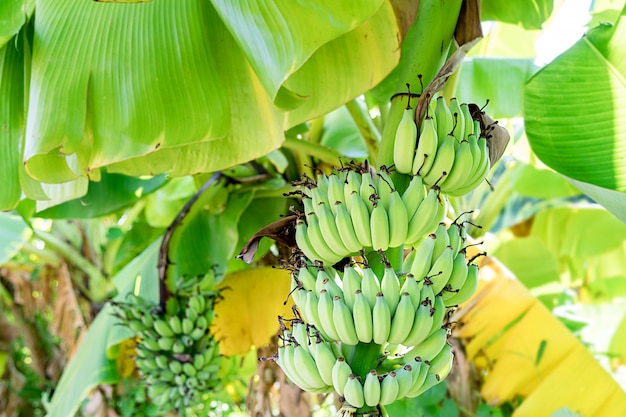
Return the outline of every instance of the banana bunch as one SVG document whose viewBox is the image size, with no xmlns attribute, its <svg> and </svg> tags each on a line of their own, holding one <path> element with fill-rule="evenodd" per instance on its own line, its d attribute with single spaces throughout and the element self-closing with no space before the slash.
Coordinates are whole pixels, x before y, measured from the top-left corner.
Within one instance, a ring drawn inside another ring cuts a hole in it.
<svg viewBox="0 0 626 417">
<path fill-rule="evenodd" d="M 135 335 L 138 340 L 136 347 L 137 356 L 135 360 L 138 371 L 145 379 L 148 385 L 147 393 L 153 403 L 159 406 L 165 411 L 182 410 L 199 402 L 203 393 L 216 387 L 219 382 L 218 373 L 220 356 L 218 343 L 209 332 L 209 327 L 214 315 L 213 305 L 216 298 L 216 293 L 198 292 L 190 296 L 177 295 L 171 298 L 172 312 L 160 313 L 157 307 L 134 295 L 130 295 L 130 302 L 114 303 L 115 314 Z"/>
<path fill-rule="evenodd" d="M 452 196 L 464 195 L 478 186 L 485 178 L 490 168 L 490 161 L 486 138 L 478 120 L 474 120 L 466 103 L 460 104 L 456 98 L 451 98 L 449 106 L 442 97 L 438 97 L 433 111 L 427 112 L 426 117 L 422 120 L 418 134 L 414 119 L 414 110 L 407 106 L 397 128 L 394 143 L 394 164 L 398 172 L 422 176 L 424 184 L 431 186 L 437 185 L 443 192 Z"/>
<path fill-rule="evenodd" d="M 385 250 L 406 244 L 411 245 L 435 230 L 436 226 L 445 217 L 446 209 L 445 199 L 441 196 L 436 188 L 427 189 L 421 176 L 414 176 L 406 190 L 401 194 L 396 189 L 389 173 L 383 168 L 376 173 L 371 170 L 362 170 L 347 168 L 327 176 L 319 174 L 317 181 L 307 178 L 297 183 L 300 187 L 298 193 L 302 195 L 304 214 L 297 220 L 295 237 L 298 246 L 309 260 L 317 260 L 329 265 L 334 264 L 346 256 L 355 255 L 362 249 Z"/>
</svg>

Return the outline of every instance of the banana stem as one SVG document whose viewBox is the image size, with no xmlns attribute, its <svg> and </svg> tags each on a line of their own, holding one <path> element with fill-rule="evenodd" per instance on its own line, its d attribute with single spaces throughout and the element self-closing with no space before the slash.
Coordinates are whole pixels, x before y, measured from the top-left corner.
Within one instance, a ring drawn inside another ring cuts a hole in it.
<svg viewBox="0 0 626 417">
<path fill-rule="evenodd" d="M 361 381 L 364 381 L 367 375 L 371 370 L 376 368 L 378 360 L 382 353 L 382 346 L 373 342 L 369 343 L 359 343 L 352 347 L 350 356 L 348 359 L 348 363 L 355 374 L 361 378 Z"/>
<path fill-rule="evenodd" d="M 381 139 L 381 135 L 366 109 L 361 106 L 355 98 L 347 103 L 345 105 L 361 134 L 365 142 L 368 152 L 370 164 L 376 167 L 378 151 L 378 147 Z"/>
<path fill-rule="evenodd" d="M 294 151 L 303 153 L 317 158 L 331 165 L 337 165 L 339 162 L 342 156 L 339 152 L 325 146 L 305 140 L 289 138 L 286 138 L 283 146 Z"/>
</svg>

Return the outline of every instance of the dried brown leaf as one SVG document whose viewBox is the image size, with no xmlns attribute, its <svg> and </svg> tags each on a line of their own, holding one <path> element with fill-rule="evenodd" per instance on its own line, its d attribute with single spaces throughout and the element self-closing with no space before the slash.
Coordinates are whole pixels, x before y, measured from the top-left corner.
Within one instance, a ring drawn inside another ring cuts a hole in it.
<svg viewBox="0 0 626 417">
<path fill-rule="evenodd" d="M 507 146 L 510 139 L 508 131 L 494 120 L 475 104 L 469 104 L 468 106 L 473 119 L 480 121 L 481 129 L 481 135 L 486 137 L 490 161 L 492 167 L 501 157 Z"/>
<path fill-rule="evenodd" d="M 391 0 L 391 5 L 393 9 L 400 34 L 400 39 L 403 40 L 410 28 L 415 23 L 421 1 L 409 0 Z"/>
<path fill-rule="evenodd" d="M 480 0 L 464 0 L 462 4 L 454 36 L 457 44 L 462 45 L 466 44 L 483 37 L 480 15 Z"/>
<path fill-rule="evenodd" d="M 65 352 L 73 351 L 80 335 L 86 329 L 86 324 L 81 312 L 74 288 L 70 277 L 70 273 L 66 264 L 62 264 L 58 270 L 58 274 L 56 278 L 58 283 L 56 297 L 56 301 L 50 325 L 50 329 L 51 333 L 59 337 L 61 341 L 60 344 Z"/>
<path fill-rule="evenodd" d="M 237 256 L 245 262 L 250 263 L 252 262 L 258 248 L 260 241 L 264 236 L 272 239 L 278 243 L 289 248 L 292 248 L 296 246 L 295 237 L 295 223 L 298 216 L 296 215 L 289 215 L 264 227 L 254 234 Z"/>
</svg>

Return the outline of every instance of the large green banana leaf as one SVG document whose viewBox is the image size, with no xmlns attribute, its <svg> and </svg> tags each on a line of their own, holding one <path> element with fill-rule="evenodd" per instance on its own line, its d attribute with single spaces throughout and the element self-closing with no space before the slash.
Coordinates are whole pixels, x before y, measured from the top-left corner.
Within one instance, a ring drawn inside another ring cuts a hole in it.
<svg viewBox="0 0 626 417">
<path fill-rule="evenodd" d="M 32 26 L 32 60 L 29 48 L 3 53 L 0 87 L 17 78 L 25 88 L 0 89 L 4 119 L 11 117 L 11 133 L 1 132 L 0 158 L 15 161 L 3 168 L 8 187 L 0 193 L 0 209 L 13 208 L 19 200 L 16 190 L 23 190 L 28 197 L 41 200 L 52 198 L 46 191 L 55 190 L 50 205 L 83 195 L 87 184 L 75 183 L 79 179 L 98 179 L 100 167 L 108 167 L 110 172 L 137 176 L 165 173 L 176 176 L 215 171 L 256 158 L 278 148 L 284 140 L 283 131 L 291 126 L 326 113 L 375 86 L 399 61 L 399 34 L 391 2 L 379 0 L 315 3 L 315 7 L 284 0 L 245 2 L 186 0 L 165 0 L 136 4 L 105 4 L 82 0 L 43 0 L 37 3 L 36 17 Z M 13 8 L 0 11 L 0 17 L 12 23 L 1 36 L 10 36 L 24 26 L 26 5 L 10 2 Z M 48 184 L 68 184 L 60 194 L 57 186 L 23 186 L 29 179 Z M 20 175 L 16 162 L 21 156 L 28 175 Z"/>
<path fill-rule="evenodd" d="M 626 106 L 626 63 L 623 52 L 626 45 L 626 22 L 623 17 L 613 26 L 606 24 L 596 27 L 567 51 L 537 73 L 525 86 L 524 115 L 527 135 L 533 150 L 545 164 L 573 180 L 574 185 L 590 195 L 622 220 L 626 222 L 626 195 Z"/>
</svg>

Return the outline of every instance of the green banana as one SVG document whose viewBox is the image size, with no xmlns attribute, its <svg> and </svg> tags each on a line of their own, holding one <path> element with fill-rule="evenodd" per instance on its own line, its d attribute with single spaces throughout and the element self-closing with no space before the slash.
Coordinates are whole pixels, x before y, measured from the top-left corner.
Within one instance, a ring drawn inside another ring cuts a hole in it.
<svg viewBox="0 0 626 417">
<path fill-rule="evenodd" d="M 397 247 L 403 244 L 407 236 L 409 219 L 407 210 L 402 198 L 396 190 L 393 190 L 390 196 L 390 200 L 388 212 L 389 224 L 389 247 Z"/>
<path fill-rule="evenodd" d="M 433 319 L 431 315 L 429 304 L 420 303 L 414 314 L 415 315 L 412 326 L 407 336 L 401 344 L 405 346 L 414 346 L 424 341 L 427 337 L 433 324 Z"/>
<path fill-rule="evenodd" d="M 464 128 L 462 138 L 466 138 L 471 134 L 473 133 L 473 119 L 469 110 L 467 103 L 462 103 L 460 106 L 461 111 L 463 115 L 464 121 Z"/>
<path fill-rule="evenodd" d="M 449 241 L 449 245 L 453 248 L 455 255 L 461 250 L 465 241 L 464 228 L 462 225 L 455 222 L 450 224 L 447 230 Z"/>
<path fill-rule="evenodd" d="M 390 313 L 393 316 L 396 310 L 396 308 L 399 302 L 400 294 L 400 285 L 399 280 L 394 270 L 391 266 L 384 267 L 383 277 L 381 281 L 381 291 L 383 294 L 385 301 L 389 307 Z"/>
<path fill-rule="evenodd" d="M 427 117 L 422 120 L 416 151 L 412 167 L 412 174 L 415 175 L 423 176 L 428 173 L 432 166 L 439 146 L 439 141 L 437 131 L 437 126 L 434 118 Z"/>
<path fill-rule="evenodd" d="M 318 311 L 318 307 L 319 301 L 317 295 L 312 291 L 307 291 L 304 307 L 301 311 L 302 316 L 308 323 L 312 324 L 319 330 L 327 341 L 330 337 L 324 330 L 321 325 Z"/>
<path fill-rule="evenodd" d="M 464 283 L 467 277 L 468 271 L 468 265 L 467 267 L 465 252 L 461 251 L 455 256 L 453 264 L 453 269 L 447 284 L 446 289 L 442 294 L 443 301 L 444 301 L 447 307 L 451 305 L 447 302 L 451 297 L 457 293 Z"/>
<path fill-rule="evenodd" d="M 467 275 L 465 281 L 457 293 L 448 298 L 445 304 L 448 306 L 453 306 L 458 305 L 468 300 L 476 290 L 478 287 L 478 266 L 473 264 L 468 266 Z"/>
<path fill-rule="evenodd" d="M 413 156 L 416 148 L 417 136 L 417 127 L 414 120 L 415 111 L 407 104 L 400 122 L 396 130 L 395 135 L 393 148 L 394 152 L 394 164 L 397 172 L 406 174 L 411 172 L 413 163 Z"/>
<path fill-rule="evenodd" d="M 376 302 L 377 295 L 381 290 L 380 283 L 377 277 L 372 269 L 366 266 L 362 271 L 361 289 L 372 310 Z"/>
<path fill-rule="evenodd" d="M 411 356 L 418 356 L 425 361 L 429 361 L 433 359 L 441 350 L 447 342 L 447 329 L 440 327 L 437 331 L 432 334 L 422 342 L 414 346 L 414 347 L 411 351 Z"/>
<path fill-rule="evenodd" d="M 440 222 L 437 227 L 435 231 L 436 238 L 431 260 L 431 264 L 442 254 L 444 250 L 450 243 L 449 237 L 448 235 L 446 226 L 444 222 Z"/>
<path fill-rule="evenodd" d="M 161 319 L 158 319 L 154 321 L 153 327 L 159 336 L 164 337 L 170 338 L 174 336 L 174 333 L 169 325 L 165 320 Z"/>
<path fill-rule="evenodd" d="M 436 234 L 432 233 L 426 237 L 414 250 L 415 254 L 411 265 L 409 271 L 417 281 L 422 281 L 432 266 L 432 256 L 437 238 Z"/>
<path fill-rule="evenodd" d="M 378 293 L 376 299 L 372 312 L 373 334 L 373 341 L 377 344 L 383 345 L 387 342 L 390 331 L 391 321 L 391 314 L 390 309 L 386 302 L 382 293 Z"/>
<path fill-rule="evenodd" d="M 444 98 L 441 96 L 436 99 L 436 104 L 434 113 L 437 124 L 437 133 L 439 138 L 445 137 L 452 132 L 454 125 L 452 114 Z"/>
<path fill-rule="evenodd" d="M 345 386 L 343 395 L 345 399 L 349 404 L 357 409 L 363 407 L 365 403 L 364 396 L 363 387 L 355 374 L 350 374 L 347 382 Z"/>
<path fill-rule="evenodd" d="M 412 396 L 416 397 L 420 395 L 439 383 L 441 381 L 440 377 L 436 374 L 427 374 L 422 385 L 421 385 L 419 389 L 416 390 L 411 392 Z"/>
<path fill-rule="evenodd" d="M 296 221 L 295 233 L 295 237 L 298 248 L 303 252 L 305 256 L 311 260 L 322 260 L 321 256 L 314 248 L 309 238 L 308 233 L 308 225 L 301 219 Z"/>
<path fill-rule="evenodd" d="M 405 243 L 413 245 L 428 234 L 433 232 L 437 226 L 439 222 L 443 220 L 443 216 L 439 217 L 440 206 L 444 205 L 439 200 L 439 195 L 437 190 L 433 188 L 429 190 L 426 197 L 421 203 L 414 215 L 409 221 L 407 236 Z"/>
<path fill-rule="evenodd" d="M 353 311 L 355 300 L 355 291 L 360 290 L 361 288 L 361 278 L 359 274 L 353 266 L 347 265 L 344 267 L 344 271 L 342 281 L 342 287 L 344 298 L 345 303 L 350 309 L 350 311 Z"/>
<path fill-rule="evenodd" d="M 428 372 L 432 374 L 440 374 L 441 379 L 445 378 L 448 374 L 452 366 L 454 356 L 451 345 L 445 344 L 441 350 L 430 362 L 430 367 Z"/>
<path fill-rule="evenodd" d="M 453 165 L 444 182 L 440 184 L 441 192 L 449 193 L 465 187 L 469 175 L 471 175 L 473 166 L 473 159 L 469 142 L 466 140 L 462 140 L 455 151 L 455 156 Z"/>
<path fill-rule="evenodd" d="M 435 295 L 439 294 L 447 284 L 452 273 L 454 264 L 454 249 L 450 246 L 446 246 L 443 251 L 443 252 L 434 262 L 427 275 L 432 284 L 432 288 Z"/>
<path fill-rule="evenodd" d="M 389 217 L 387 212 L 382 204 L 376 204 L 371 214 L 370 220 L 371 234 L 372 248 L 375 250 L 387 250 L 389 246 L 390 236 L 389 221 Z"/>
<path fill-rule="evenodd" d="M 419 370 L 415 370 L 411 389 L 407 392 L 406 397 L 413 398 L 417 396 L 423 386 L 425 381 L 428 376 L 429 365 L 423 362 L 420 358 L 416 358 L 420 360 L 410 361 L 414 369 L 417 366 L 419 366 Z"/>
<path fill-rule="evenodd" d="M 412 386 L 413 374 L 413 369 L 411 364 L 406 364 L 401 368 L 396 371 L 396 379 L 398 383 L 398 389 L 397 398 L 399 399 L 404 398 Z"/>
<path fill-rule="evenodd" d="M 374 407 L 378 405 L 380 401 L 381 391 L 381 387 L 380 382 L 377 371 L 373 368 L 367 375 L 364 382 L 363 387 L 364 396 L 365 404 L 371 407 Z"/>
<path fill-rule="evenodd" d="M 333 386 L 332 369 L 336 361 L 336 357 L 331 347 L 329 342 L 320 341 L 319 343 L 315 343 L 315 352 L 314 356 L 316 365 L 321 378 L 325 384 L 329 386 Z"/>
<path fill-rule="evenodd" d="M 373 336 L 373 325 L 372 308 L 361 290 L 355 290 L 355 299 L 353 309 L 354 324 L 357 336 L 360 342 L 365 343 L 371 343 Z"/>
<path fill-rule="evenodd" d="M 395 371 L 391 371 L 382 379 L 381 386 L 380 405 L 388 405 L 392 403 L 398 399 L 398 395 L 399 387 Z"/>
<path fill-rule="evenodd" d="M 451 171 L 455 158 L 455 144 L 456 140 L 453 135 L 447 135 L 441 142 L 430 170 L 422 177 L 425 184 L 432 186 L 436 184 L 440 187 L 445 183 L 447 176 Z"/>
<path fill-rule="evenodd" d="M 454 128 L 452 132 L 458 142 L 465 138 L 464 137 L 465 129 L 465 116 L 463 112 L 457 99 L 455 98 L 451 98 L 449 108 L 453 118 Z"/>
<path fill-rule="evenodd" d="M 416 309 L 420 302 L 420 293 L 421 291 L 420 286 L 415 279 L 411 274 L 407 274 L 404 282 L 400 290 L 400 294 L 408 293 L 412 304 Z"/>
<path fill-rule="evenodd" d="M 318 307 L 318 313 L 320 324 L 319 330 L 326 334 L 333 340 L 340 340 L 334 323 L 333 316 L 333 300 L 330 294 L 327 290 L 323 289 L 323 290 L 319 292 Z"/>
<path fill-rule="evenodd" d="M 310 191 L 312 207 L 314 211 L 318 211 L 318 206 L 323 204 L 330 207 L 330 202 L 328 199 L 328 190 L 322 191 L 318 186 Z"/>
<path fill-rule="evenodd" d="M 372 210 L 371 200 L 370 198 L 373 194 L 377 194 L 377 191 L 374 180 L 372 177 L 371 173 L 368 171 L 361 174 L 360 193 L 360 197 L 367 207 L 370 214 Z"/>
<path fill-rule="evenodd" d="M 433 325 L 429 333 L 429 337 L 434 333 L 439 330 L 442 326 L 445 318 L 446 312 L 445 304 L 441 296 L 435 296 L 431 306 L 431 314 L 433 318 Z"/>
<path fill-rule="evenodd" d="M 335 221 L 335 217 L 327 204 L 319 204 L 316 208 L 316 212 L 321 232 L 327 245 L 335 255 L 342 257 L 352 252 L 348 250 L 344 244 Z"/>
<path fill-rule="evenodd" d="M 172 349 L 174 342 L 175 339 L 172 337 L 160 337 L 157 341 L 160 350 L 165 351 L 169 351 Z"/>
<path fill-rule="evenodd" d="M 322 379 L 314 360 L 310 353 L 301 346 L 296 346 L 294 349 L 294 362 L 296 365 L 295 370 L 303 381 L 305 381 L 316 390 L 321 390 L 327 388 L 329 388 Z"/>
<path fill-rule="evenodd" d="M 179 316 L 175 315 L 171 315 L 168 319 L 169 328 L 170 327 L 174 334 L 182 334 L 182 322 Z"/>
<path fill-rule="evenodd" d="M 361 176 L 354 170 L 349 170 L 347 176 L 343 189 L 344 195 L 344 200 L 347 208 L 350 213 L 352 202 L 352 194 L 360 195 Z"/>
<path fill-rule="evenodd" d="M 348 381 L 349 377 L 352 373 L 352 370 L 350 366 L 346 361 L 344 357 L 340 356 L 337 359 L 332 369 L 332 378 L 334 390 L 340 395 L 344 396 L 344 389 Z"/>
<path fill-rule="evenodd" d="M 400 344 L 405 341 L 412 328 L 416 314 L 416 307 L 412 304 L 410 294 L 406 292 L 401 294 L 402 295 L 395 311 L 392 317 L 390 331 L 388 341 L 391 344 Z"/>
<path fill-rule="evenodd" d="M 333 321 L 340 341 L 348 345 L 356 345 L 359 341 L 356 331 L 353 317 L 349 309 L 340 296 L 335 296 L 333 300 Z"/>
<path fill-rule="evenodd" d="M 345 203 L 344 189 L 344 185 L 337 174 L 333 174 L 328 177 L 328 197 L 329 205 L 333 213 L 336 214 L 335 208 L 338 203 Z"/>
<path fill-rule="evenodd" d="M 413 217 L 419 206 L 426 196 L 427 190 L 423 182 L 422 177 L 418 175 L 414 175 L 411 180 L 408 186 L 402 195 L 402 200 L 405 206 L 407 212 L 407 216 L 409 220 Z"/>
<path fill-rule="evenodd" d="M 301 283 L 303 288 L 308 291 L 311 290 L 315 290 L 316 278 L 306 266 L 304 266 L 299 268 L 296 275 L 297 281 Z"/>
<path fill-rule="evenodd" d="M 337 276 L 330 276 L 330 274 L 327 274 L 327 278 L 323 280 L 323 288 L 329 292 L 332 297 L 338 296 L 343 297 L 343 292 L 341 288 L 336 282 L 341 279 Z"/>
<path fill-rule="evenodd" d="M 306 327 L 306 324 L 300 321 L 294 320 L 292 322 L 292 330 L 291 332 L 297 343 L 302 346 L 305 350 L 309 351 L 309 346 L 310 342 L 308 334 Z"/>
<path fill-rule="evenodd" d="M 372 242 L 370 220 L 370 213 L 368 209 L 369 202 L 366 204 L 360 196 L 359 194 L 354 193 L 351 197 L 351 206 L 350 213 L 356 236 L 363 247 L 372 247 Z"/>
<path fill-rule="evenodd" d="M 378 200 L 377 199 L 378 204 L 382 204 L 385 209 L 388 210 L 390 205 L 390 198 L 391 194 L 395 189 L 393 181 L 389 173 L 385 167 L 381 167 L 379 171 L 376 176 L 375 183 Z"/>
<path fill-rule="evenodd" d="M 349 253 L 354 253 L 359 251 L 363 246 L 359 240 L 356 232 L 356 228 L 350 215 L 345 205 L 340 202 L 335 206 L 336 214 L 335 221 L 337 230 L 342 241 Z"/>
<path fill-rule="evenodd" d="M 311 246 L 320 256 L 319 260 L 330 265 L 334 264 L 341 259 L 341 256 L 336 254 L 328 245 L 325 238 L 322 233 L 317 215 L 314 213 L 309 213 L 307 217 L 308 235 Z"/>
</svg>

